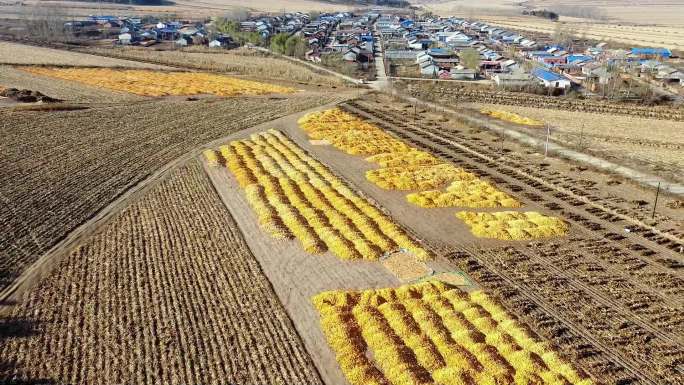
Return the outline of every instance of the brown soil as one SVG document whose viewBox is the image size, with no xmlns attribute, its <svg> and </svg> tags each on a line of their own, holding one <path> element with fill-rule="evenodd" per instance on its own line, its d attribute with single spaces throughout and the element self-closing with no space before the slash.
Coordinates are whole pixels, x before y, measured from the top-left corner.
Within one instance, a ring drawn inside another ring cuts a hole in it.
<svg viewBox="0 0 684 385">
<path fill-rule="evenodd" d="M 95 235 L 66 256 L 53 273 L 7 316 L 0 319 L 0 363 L 0 382 L 51 383 L 282 384 L 322 384 L 319 375 L 276 294 L 251 253 L 233 218 L 229 215 L 198 162 L 193 162 L 172 172 L 165 181 L 117 215 Z"/>
<path fill-rule="evenodd" d="M 0 110 L 0 129 L 3 133 L 5 150 L 0 158 L 0 167 L 3 171 L 1 196 L 3 218 L 0 225 L 0 247 L 2 258 L 0 273 L 0 288 L 5 289 L 29 266 L 79 226 L 87 222 L 110 203 L 166 164 L 201 145 L 240 129 L 345 97 L 344 94 L 298 94 L 286 99 L 271 99 L 264 97 L 194 101 L 161 101 L 107 105 L 81 111 L 59 112 L 21 112 Z"/>
</svg>

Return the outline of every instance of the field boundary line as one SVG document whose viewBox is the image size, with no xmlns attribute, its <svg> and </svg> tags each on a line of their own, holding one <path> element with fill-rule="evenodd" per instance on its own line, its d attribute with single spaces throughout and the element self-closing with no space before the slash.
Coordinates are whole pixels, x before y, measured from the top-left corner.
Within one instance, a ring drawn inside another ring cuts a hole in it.
<svg viewBox="0 0 684 385">
<path fill-rule="evenodd" d="M 203 150 L 222 144 L 249 130 L 268 129 L 275 121 L 284 120 L 310 111 L 314 111 L 324 108 L 331 108 L 341 102 L 334 102 L 322 106 L 318 106 L 283 116 L 276 119 L 253 126 L 243 128 L 230 134 L 196 147 L 154 171 L 133 182 L 113 200 L 103 208 L 62 238 L 53 246 L 20 274 L 13 283 L 0 292 L 0 315 L 6 313 L 8 309 L 22 301 L 24 294 L 35 286 L 56 267 L 63 257 L 82 241 L 86 239 L 96 232 L 114 216 L 118 214 L 130 204 L 167 177 L 171 172 L 193 158 L 199 156 Z"/>
</svg>

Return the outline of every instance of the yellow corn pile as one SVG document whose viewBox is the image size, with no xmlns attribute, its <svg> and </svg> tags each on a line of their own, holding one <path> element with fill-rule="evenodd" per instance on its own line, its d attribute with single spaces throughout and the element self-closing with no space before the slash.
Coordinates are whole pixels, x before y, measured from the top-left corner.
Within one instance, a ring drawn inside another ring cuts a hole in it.
<svg viewBox="0 0 684 385">
<path fill-rule="evenodd" d="M 203 151 L 203 154 L 207 162 L 210 166 L 215 167 L 219 165 L 219 158 L 215 150 L 207 149 Z"/>
<path fill-rule="evenodd" d="M 366 171 L 366 179 L 385 189 L 392 190 L 423 190 L 436 188 L 449 182 L 455 180 L 471 180 L 476 178 L 474 175 L 452 165 L 444 163 L 424 166 L 410 166 L 388 167 Z"/>
<path fill-rule="evenodd" d="M 535 127 L 543 126 L 544 122 L 527 117 L 522 116 L 518 114 L 501 110 L 490 110 L 484 109 L 480 111 L 483 114 L 502 120 L 518 124 L 530 126 L 537 126 Z"/>
<path fill-rule="evenodd" d="M 536 212 L 515 212 L 511 211 L 487 213 L 481 212 L 470 212 L 462 211 L 455 214 L 469 226 L 471 231 L 475 236 L 483 238 L 491 238 L 505 240 L 526 240 L 565 235 L 568 231 L 568 225 L 561 219 L 544 215 Z"/>
<path fill-rule="evenodd" d="M 380 187 L 389 190 L 419 190 L 406 196 L 408 202 L 424 208 L 453 207 L 484 208 L 517 208 L 523 206 L 518 200 L 475 175 L 451 164 L 443 162 L 432 154 L 413 148 L 374 125 L 336 108 L 307 114 L 299 120 L 299 124 L 312 140 L 324 140 L 348 154 L 366 155 L 366 161 L 377 163 L 380 167 L 366 172 L 366 178 Z M 558 218 L 549 218 L 537 213 L 513 213 L 524 218 L 510 221 L 503 219 L 497 222 L 496 218 L 508 218 L 510 212 L 490 213 L 457 213 L 458 218 L 465 219 L 474 235 L 485 238 L 493 238 L 509 240 L 520 240 L 563 235 L 568 232 L 567 224 Z M 497 117 L 512 117 L 496 112 L 482 110 L 483 113 L 492 113 Z M 494 215 L 494 219 L 486 219 L 484 225 L 476 219 Z M 446 184 L 450 185 L 444 190 L 438 189 Z M 544 224 L 548 218 L 552 223 Z"/>
<path fill-rule="evenodd" d="M 267 132 L 252 135 L 251 140 L 234 141 L 220 148 L 222 156 L 241 187 L 245 189 L 246 197 L 256 214 L 263 229 L 275 237 L 296 237 L 308 253 L 320 253 L 328 249 L 343 260 L 362 259 L 377 260 L 383 253 L 406 249 L 422 260 L 428 259 L 429 255 L 397 225 L 387 216 L 353 191 L 324 165 L 313 158 L 283 134 L 273 129 Z"/>
<path fill-rule="evenodd" d="M 213 94 L 218 96 L 259 95 L 273 93 L 293 93 L 295 89 L 208 73 L 174 72 L 167 72 L 144 70 L 122 70 L 102 68 L 59 68 L 37 67 L 24 67 L 23 70 L 33 74 L 66 80 L 75 81 L 94 86 L 146 96 L 155 96 Z"/>
<path fill-rule="evenodd" d="M 453 180 L 463 180 L 476 178 L 475 176 L 459 168 L 441 161 L 429 153 L 412 148 L 400 140 L 395 138 L 378 127 L 362 120 L 339 109 L 333 109 L 324 111 L 307 114 L 299 120 L 300 127 L 307 132 L 310 138 L 316 140 L 326 140 L 339 149 L 349 154 L 362 155 L 368 155 L 366 160 L 381 165 L 379 169 L 369 171 L 366 175 L 367 179 L 385 189 L 408 190 L 437 188 Z"/>
<path fill-rule="evenodd" d="M 343 372 L 352 385 L 390 384 L 441 384 L 445 385 L 488 384 L 553 384 L 593 385 L 592 381 L 579 372 L 547 343 L 540 340 L 514 318 L 498 303 L 481 290 L 467 294 L 450 285 L 435 280 L 393 288 L 359 291 L 336 291 L 324 292 L 311 298 L 321 318 L 321 326 Z"/>
<path fill-rule="evenodd" d="M 423 191 L 407 195 L 407 200 L 412 203 L 425 208 L 448 207 L 459 207 L 482 208 L 501 207 L 514 208 L 521 207 L 521 203 L 509 195 L 500 191 L 488 182 L 477 179 L 459 180 L 452 182 L 446 191 L 436 190 Z"/>
</svg>

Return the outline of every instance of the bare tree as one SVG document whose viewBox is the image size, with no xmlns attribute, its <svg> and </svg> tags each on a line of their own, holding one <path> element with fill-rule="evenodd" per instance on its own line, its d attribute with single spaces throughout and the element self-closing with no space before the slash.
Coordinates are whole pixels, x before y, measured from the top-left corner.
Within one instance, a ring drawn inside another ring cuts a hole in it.
<svg viewBox="0 0 684 385">
<path fill-rule="evenodd" d="M 461 62 L 464 67 L 469 69 L 478 70 L 480 65 L 480 55 L 478 51 L 474 49 L 470 48 L 462 51 L 459 56 Z"/>
<path fill-rule="evenodd" d="M 29 8 L 25 18 L 26 24 L 27 37 L 32 40 L 36 40 L 42 42 L 63 42 L 67 40 L 67 33 L 65 30 L 64 23 L 68 16 L 66 10 L 56 4 L 40 5 L 37 4 Z"/>
</svg>

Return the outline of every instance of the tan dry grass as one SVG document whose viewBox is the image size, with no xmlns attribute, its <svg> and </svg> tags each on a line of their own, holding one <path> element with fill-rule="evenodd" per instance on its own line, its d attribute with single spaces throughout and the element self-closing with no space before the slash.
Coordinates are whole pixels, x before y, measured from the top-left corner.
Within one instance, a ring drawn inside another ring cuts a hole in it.
<svg viewBox="0 0 684 385">
<path fill-rule="evenodd" d="M 0 64 L 35 65 L 74 66 L 99 67 L 113 67 L 136 68 L 161 69 L 165 67 L 162 66 L 112 58 L 107 58 L 76 52 L 40 47 L 8 42 L 0 42 Z"/>
<path fill-rule="evenodd" d="M 650 26 L 622 25 L 607 23 L 594 23 L 581 20 L 568 18 L 567 25 L 575 29 L 578 35 L 593 39 L 614 42 L 631 45 L 661 46 L 673 49 L 684 49 L 684 26 Z M 554 33 L 557 23 L 540 18 L 528 16 L 484 16 L 479 19 L 488 23 L 512 29 L 550 34 Z"/>
<path fill-rule="evenodd" d="M 402 252 L 392 254 L 388 257 L 381 260 L 382 265 L 395 275 L 401 282 L 409 282 L 417 280 L 426 276 L 432 273 L 432 270 L 423 262 L 418 261 L 414 255 Z"/>
<path fill-rule="evenodd" d="M 167 65 L 244 75 L 260 79 L 298 82 L 334 86 L 339 86 L 344 83 L 338 78 L 317 73 L 310 69 L 283 59 L 265 55 L 249 49 L 239 49 L 228 51 L 218 51 L 214 53 L 195 52 L 191 50 L 161 51 L 133 47 L 129 48 L 90 48 L 85 52 L 91 52 L 96 54 L 111 55 L 122 58 L 127 58 L 133 60 L 147 60 Z"/>
<path fill-rule="evenodd" d="M 462 274 L 454 273 L 450 272 L 447 272 L 434 275 L 430 278 L 452 285 L 457 286 L 465 286 L 470 284 L 467 278 Z"/>
<path fill-rule="evenodd" d="M 619 160 L 632 159 L 639 162 L 649 162 L 655 165 L 666 166 L 681 170 L 684 169 L 684 122 L 667 121 L 633 117 L 571 111 L 552 110 L 529 107 L 507 106 L 474 103 L 466 105 L 479 109 L 498 109 L 520 114 L 528 117 L 546 122 L 552 126 L 552 139 L 573 147 L 580 147 L 593 151 L 602 152 Z"/>
</svg>

